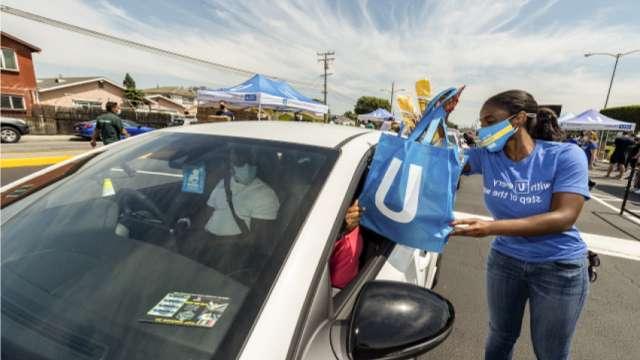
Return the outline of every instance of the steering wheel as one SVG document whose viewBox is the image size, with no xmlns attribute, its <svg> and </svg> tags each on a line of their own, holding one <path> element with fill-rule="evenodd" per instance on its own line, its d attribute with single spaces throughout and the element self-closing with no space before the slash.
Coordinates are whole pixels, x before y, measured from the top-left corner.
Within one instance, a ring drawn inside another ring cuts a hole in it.
<svg viewBox="0 0 640 360">
<path fill-rule="evenodd" d="M 118 204 L 125 214 L 147 223 L 159 225 L 166 227 L 168 226 L 168 222 L 163 213 L 154 202 L 141 192 L 137 190 L 129 188 L 119 189 L 117 194 L 118 198 Z M 145 211 L 152 216 L 149 216 L 141 211 Z"/>
</svg>

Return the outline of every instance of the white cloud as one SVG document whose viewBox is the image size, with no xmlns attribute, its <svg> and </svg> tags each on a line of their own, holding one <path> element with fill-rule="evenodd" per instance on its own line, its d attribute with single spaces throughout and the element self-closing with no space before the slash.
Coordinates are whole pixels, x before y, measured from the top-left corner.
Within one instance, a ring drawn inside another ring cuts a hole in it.
<svg viewBox="0 0 640 360">
<path fill-rule="evenodd" d="M 47 0 L 7 1 L 8 5 L 155 46 L 242 68 L 318 84 L 318 89 L 301 89 L 312 97 L 319 97 L 321 67 L 316 61 L 316 51 L 330 49 L 336 51 L 335 74 L 330 79 L 330 104 L 337 113 L 352 107 L 359 95 L 389 96 L 378 89 L 388 87 L 393 79 L 405 89 L 413 89 L 414 80 L 427 75 L 436 89 L 464 83 L 468 86 L 455 117 L 462 123 L 470 123 L 476 116 L 481 102 L 493 93 L 510 88 L 522 88 L 531 92 L 542 102 L 562 103 L 571 112 L 600 107 L 603 103 L 611 68 L 603 65 L 608 59 L 582 58 L 585 51 L 614 51 L 639 47 L 637 25 L 607 24 L 602 10 L 594 11 L 591 18 L 578 20 L 565 24 L 561 21 L 537 28 L 530 26 L 551 12 L 556 1 L 548 1 L 541 4 L 524 1 L 445 1 L 420 4 L 406 1 L 388 2 L 381 19 L 371 8 L 383 3 L 363 0 L 351 2 L 304 1 L 300 0 L 204 1 L 185 7 L 179 2 L 175 2 L 176 22 L 166 23 L 130 12 L 105 0 L 95 5 L 77 0 L 57 1 L 55 7 Z M 3 28 L 42 47 L 43 51 L 37 58 L 39 62 L 82 68 L 102 69 L 106 72 L 128 72 L 197 81 L 206 85 L 235 84 L 245 77 L 225 73 L 189 63 L 168 59 L 3 15 Z M 610 105 L 638 102 L 639 73 L 637 69 L 638 61 L 624 59 L 630 66 L 620 66 Z"/>
</svg>

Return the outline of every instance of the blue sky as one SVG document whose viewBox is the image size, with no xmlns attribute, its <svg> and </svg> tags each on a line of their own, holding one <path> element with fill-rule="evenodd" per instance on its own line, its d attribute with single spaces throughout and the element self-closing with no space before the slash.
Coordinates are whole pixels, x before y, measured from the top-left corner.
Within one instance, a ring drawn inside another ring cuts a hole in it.
<svg viewBox="0 0 640 360">
<path fill-rule="evenodd" d="M 427 76 L 435 90 L 466 83 L 467 88 L 453 120 L 468 125 L 475 119 L 483 101 L 493 93 L 512 88 L 529 90 L 542 103 L 561 103 L 566 111 L 577 113 L 589 108 L 600 108 L 603 104 L 614 59 L 607 57 L 584 58 L 583 54 L 590 51 L 615 52 L 640 49 L 640 24 L 635 17 L 640 11 L 640 2 L 635 0 L 618 1 L 572 0 L 499 1 L 307 0 L 271 0 L 233 1 L 211 0 L 155 1 L 85 0 L 3 0 L 4 4 L 81 26 L 182 53 L 254 71 L 314 84 L 300 89 L 305 95 L 320 98 L 322 68 L 316 61 L 316 51 L 331 49 L 337 53 L 329 83 L 329 104 L 335 114 L 352 108 L 360 95 L 389 96 L 384 90 L 394 81 L 411 96 L 416 79 Z M 228 86 L 241 82 L 247 77 L 131 49 L 2 14 L 2 29 L 41 47 L 44 51 L 36 55 L 37 77 L 103 75 L 120 82 L 125 72 L 130 72 L 141 88 L 159 85 L 183 85 Z M 640 53 L 621 59 L 609 106 L 640 103 Z"/>
</svg>

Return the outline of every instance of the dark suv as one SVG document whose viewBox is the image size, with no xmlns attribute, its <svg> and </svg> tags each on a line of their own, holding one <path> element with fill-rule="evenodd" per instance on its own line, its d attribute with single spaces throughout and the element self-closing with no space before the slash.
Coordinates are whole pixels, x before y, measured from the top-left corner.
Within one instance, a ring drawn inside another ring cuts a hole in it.
<svg viewBox="0 0 640 360">
<path fill-rule="evenodd" d="M 21 136 L 29 133 L 29 127 L 25 121 L 21 119 L 8 117 L 0 117 L 1 129 L 1 139 L 2 143 L 16 143 L 20 140 Z"/>
</svg>

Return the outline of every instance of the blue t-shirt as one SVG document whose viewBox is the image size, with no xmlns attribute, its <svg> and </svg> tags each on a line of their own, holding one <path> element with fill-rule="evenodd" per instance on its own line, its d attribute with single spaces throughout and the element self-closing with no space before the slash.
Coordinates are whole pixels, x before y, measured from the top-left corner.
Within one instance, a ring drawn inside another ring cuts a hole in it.
<svg viewBox="0 0 640 360">
<path fill-rule="evenodd" d="M 587 157 L 588 165 L 591 161 L 592 153 L 592 149 L 593 150 L 597 149 L 597 143 L 591 142 L 593 141 L 589 141 L 587 142 L 581 146 Z"/>
<path fill-rule="evenodd" d="M 470 174 L 483 174 L 483 189 L 486 207 L 495 219 L 512 219 L 528 217 L 548 212 L 551 208 L 552 194 L 558 192 L 577 193 L 589 199 L 588 180 L 588 166 L 583 152 L 579 147 L 569 143 L 561 143 L 536 140 L 535 148 L 527 158 L 516 162 L 509 159 L 503 151 L 493 153 L 481 148 L 468 150 Z M 494 249 L 506 255 L 528 262 L 543 262 L 561 260 L 577 259 L 585 256 L 587 248 L 574 225 L 570 230 L 560 233 L 533 237 L 511 236 L 497 236 L 491 245 Z"/>
</svg>

